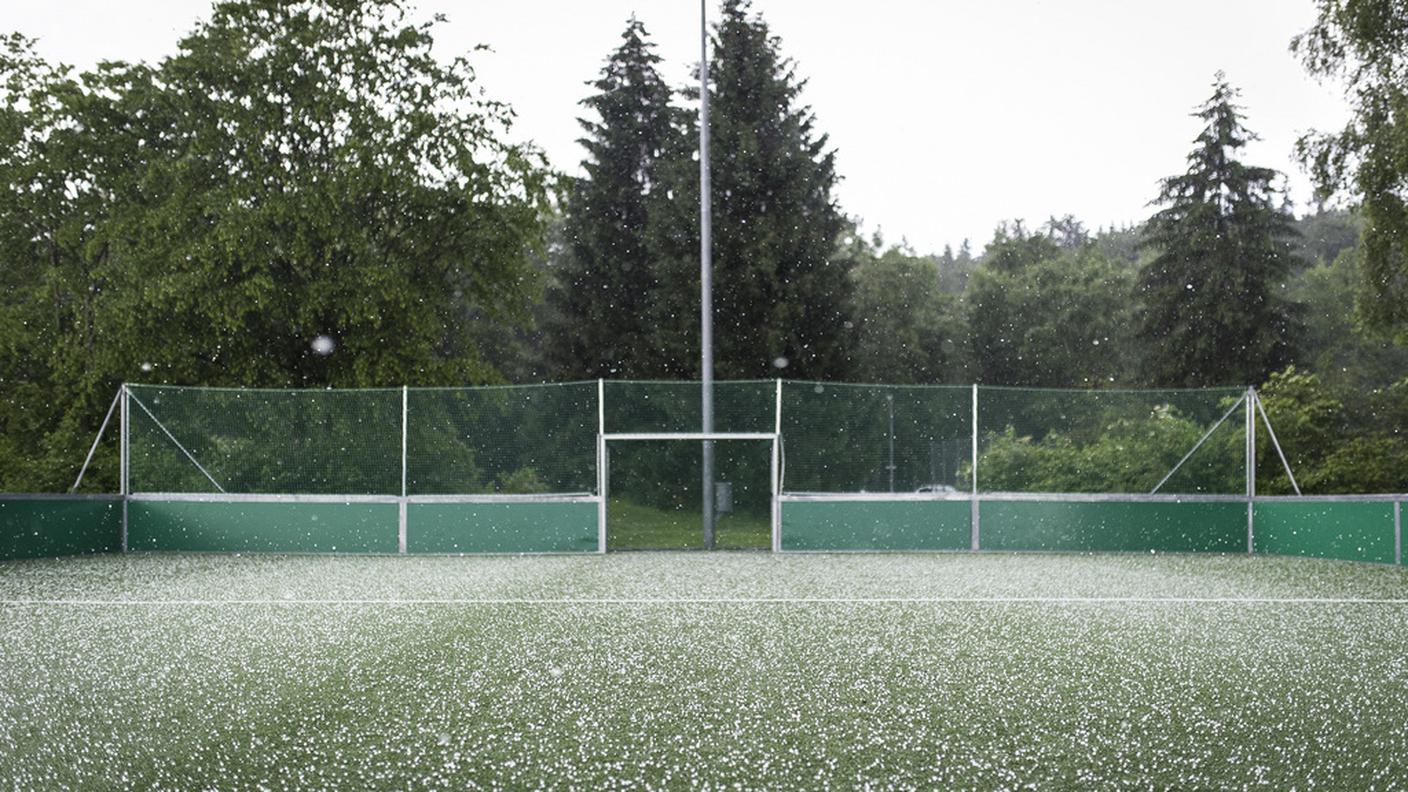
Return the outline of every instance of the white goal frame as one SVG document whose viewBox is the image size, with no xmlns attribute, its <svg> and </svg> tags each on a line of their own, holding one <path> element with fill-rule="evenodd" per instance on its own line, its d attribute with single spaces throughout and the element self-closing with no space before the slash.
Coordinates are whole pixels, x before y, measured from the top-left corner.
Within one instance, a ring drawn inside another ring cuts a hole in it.
<svg viewBox="0 0 1408 792">
<path fill-rule="evenodd" d="M 607 551 L 607 505 L 609 494 L 609 465 L 606 444 L 613 442 L 694 442 L 707 443 L 729 441 L 765 441 L 770 443 L 770 543 L 772 552 L 781 552 L 781 497 L 780 476 L 781 460 L 780 431 L 732 433 L 728 432 L 640 433 L 599 433 L 597 443 L 599 553 Z"/>
</svg>

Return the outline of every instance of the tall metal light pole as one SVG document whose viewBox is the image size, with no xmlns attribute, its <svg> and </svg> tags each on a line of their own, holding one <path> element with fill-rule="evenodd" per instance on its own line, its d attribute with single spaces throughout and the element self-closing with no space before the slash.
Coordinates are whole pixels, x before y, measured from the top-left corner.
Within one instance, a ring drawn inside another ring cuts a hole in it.
<svg viewBox="0 0 1408 792">
<path fill-rule="evenodd" d="M 702 433 L 714 432 L 713 389 L 712 262 L 711 249 L 711 180 L 710 176 L 707 0 L 701 0 L 700 123 L 700 223 L 701 245 L 701 339 Z M 712 441 L 705 440 L 702 449 L 702 482 L 704 546 L 711 551 L 715 544 L 714 445 Z"/>
<path fill-rule="evenodd" d="M 888 463 L 887 467 L 889 479 L 889 492 L 895 493 L 895 474 L 896 470 L 895 455 L 894 397 L 893 393 L 886 394 L 888 406 Z"/>
</svg>

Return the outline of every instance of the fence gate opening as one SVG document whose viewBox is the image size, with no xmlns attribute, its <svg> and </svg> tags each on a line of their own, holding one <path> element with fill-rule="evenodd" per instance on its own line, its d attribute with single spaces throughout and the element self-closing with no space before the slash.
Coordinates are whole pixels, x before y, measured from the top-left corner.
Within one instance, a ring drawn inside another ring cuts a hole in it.
<svg viewBox="0 0 1408 792">
<path fill-rule="evenodd" d="M 773 434 L 660 434 L 604 435 L 605 542 L 607 550 L 772 550 L 776 534 L 777 435 Z M 702 497 L 702 458 L 705 442 L 713 445 L 715 457 L 715 520 L 712 543 L 705 532 Z"/>
</svg>

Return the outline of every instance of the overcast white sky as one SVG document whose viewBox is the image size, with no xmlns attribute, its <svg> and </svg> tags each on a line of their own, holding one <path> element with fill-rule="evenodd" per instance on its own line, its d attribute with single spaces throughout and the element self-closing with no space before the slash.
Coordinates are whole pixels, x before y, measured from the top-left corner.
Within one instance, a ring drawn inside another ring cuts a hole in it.
<svg viewBox="0 0 1408 792">
<path fill-rule="evenodd" d="M 1263 140 L 1249 147 L 1248 160 L 1286 172 L 1299 208 L 1310 202 L 1308 182 L 1292 157 L 1293 142 L 1304 130 L 1342 125 L 1347 111 L 1338 86 L 1317 86 L 1288 51 L 1289 39 L 1313 22 L 1313 0 L 992 0 L 988 2 L 755 0 L 754 8 L 763 14 L 809 84 L 805 96 L 839 153 L 840 201 L 847 212 L 926 253 L 970 237 L 977 251 L 1000 220 L 1023 217 L 1036 225 L 1051 215 L 1074 214 L 1092 228 L 1142 220 L 1161 177 L 1180 171 L 1198 127 L 1188 112 L 1209 95 L 1213 73 L 1221 68 L 1241 91 L 1249 125 Z M 698 56 L 698 0 L 420 0 L 420 13 L 447 15 L 436 42 L 448 56 L 484 42 L 495 50 L 474 57 L 488 95 L 511 103 L 521 117 L 515 134 L 536 141 L 560 170 L 578 172 L 579 103 L 633 11 L 645 22 L 659 48 L 667 81 L 683 84 Z M 39 38 L 42 54 L 84 68 L 102 59 L 153 60 L 174 50 L 175 43 L 211 5 L 201 0 L 5 0 L 0 9 L 0 28 Z"/>
</svg>

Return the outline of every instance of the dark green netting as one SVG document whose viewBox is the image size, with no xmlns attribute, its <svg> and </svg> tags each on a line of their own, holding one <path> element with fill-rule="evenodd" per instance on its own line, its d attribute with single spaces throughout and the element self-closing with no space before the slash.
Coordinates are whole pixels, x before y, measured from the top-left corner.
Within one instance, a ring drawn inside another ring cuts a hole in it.
<svg viewBox="0 0 1408 792">
<path fill-rule="evenodd" d="M 604 384 L 606 432 L 610 434 L 633 433 L 697 433 L 702 431 L 702 387 L 699 382 L 665 381 L 608 381 Z M 714 384 L 714 433 L 769 433 L 775 430 L 776 380 L 753 381 L 721 381 Z"/>
<path fill-rule="evenodd" d="M 598 385 L 595 381 L 551 385 L 472 388 L 411 389 L 408 394 L 407 446 L 408 494 L 480 494 L 587 493 L 596 491 L 596 439 L 598 432 Z"/>
<path fill-rule="evenodd" d="M 1160 390 L 1093 390 L 1085 391 L 983 387 L 978 388 L 979 490 L 992 492 L 1149 493 L 1245 393 L 1244 389 Z M 1162 487 L 1159 492 L 1235 494 L 1245 492 L 1245 412 L 1239 405 Z"/>
<path fill-rule="evenodd" d="M 956 490 L 963 482 L 971 454 L 971 388 L 962 386 L 883 386 L 784 381 L 782 396 L 782 429 L 785 491 L 826 493 L 945 491 Z"/>
<path fill-rule="evenodd" d="M 131 484 L 137 492 L 368 494 L 399 495 L 402 490 L 402 390 L 250 390 L 133 386 L 130 413 Z M 605 382 L 603 406 L 596 381 L 550 385 L 409 390 L 406 417 L 406 494 L 511 494 L 596 492 L 596 440 L 602 410 L 607 434 L 702 432 L 702 391 L 698 382 Z M 981 492 L 1143 493 L 1152 490 L 1243 395 L 1243 390 L 1081 391 L 982 387 L 977 390 L 978 484 Z M 891 386 L 785 382 L 780 386 L 784 489 L 790 492 L 851 493 L 966 493 L 972 482 L 973 390 L 967 386 Z M 1238 407 L 1159 490 L 1166 493 L 1241 493 L 1245 487 L 1245 419 Z M 777 381 L 716 382 L 714 432 L 771 433 L 777 424 Z M 662 483 L 686 479 L 695 449 L 656 458 L 654 472 Z"/>
<path fill-rule="evenodd" d="M 313 390 L 210 389 L 130 385 L 130 478 L 133 492 L 372 494 L 399 494 L 401 473 L 401 389 Z"/>
</svg>

